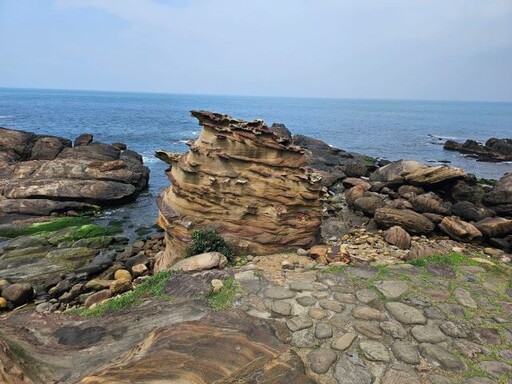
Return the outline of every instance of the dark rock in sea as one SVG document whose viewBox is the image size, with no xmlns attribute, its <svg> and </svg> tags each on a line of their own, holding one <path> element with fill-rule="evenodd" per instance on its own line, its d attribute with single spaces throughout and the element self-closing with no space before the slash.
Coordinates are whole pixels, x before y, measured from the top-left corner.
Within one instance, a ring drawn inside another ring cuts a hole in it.
<svg viewBox="0 0 512 384">
<path fill-rule="evenodd" d="M 468 140 L 462 144 L 449 139 L 444 145 L 444 149 L 456 151 L 467 154 L 474 155 L 478 160 L 483 161 L 499 162 L 500 161 L 508 161 L 512 160 L 512 139 L 503 139 L 491 138 L 483 145 L 474 140 Z"/>
<path fill-rule="evenodd" d="M 99 206 L 104 206 L 124 203 L 135 198 L 139 192 L 147 186 L 150 171 L 143 165 L 141 156 L 133 151 L 122 150 L 123 146 L 113 146 L 106 144 L 93 142 L 92 134 L 84 134 L 75 139 L 75 147 L 71 147 L 71 141 L 60 137 L 37 135 L 29 132 L 0 128 L 0 213 L 6 214 L 41 215 L 92 210 Z"/>
</svg>

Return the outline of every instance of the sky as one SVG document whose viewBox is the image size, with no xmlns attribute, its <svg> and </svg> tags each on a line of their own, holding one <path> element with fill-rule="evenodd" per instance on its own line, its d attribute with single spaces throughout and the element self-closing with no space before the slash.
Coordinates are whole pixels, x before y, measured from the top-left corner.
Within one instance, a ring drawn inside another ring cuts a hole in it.
<svg viewBox="0 0 512 384">
<path fill-rule="evenodd" d="M 269 96 L 444 100 L 512 101 L 512 0 L 0 0 L 0 87 L 43 88 Z"/>
</svg>

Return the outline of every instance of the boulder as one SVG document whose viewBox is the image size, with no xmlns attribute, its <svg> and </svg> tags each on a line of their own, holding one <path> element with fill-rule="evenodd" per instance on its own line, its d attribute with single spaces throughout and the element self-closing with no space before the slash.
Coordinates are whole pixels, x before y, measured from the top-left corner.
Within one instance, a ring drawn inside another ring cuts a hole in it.
<svg viewBox="0 0 512 384">
<path fill-rule="evenodd" d="M 430 167 L 424 166 L 421 168 L 417 168 L 409 172 L 405 173 L 405 180 L 409 183 L 413 185 L 420 186 L 430 186 L 434 185 L 451 180 L 455 179 L 459 179 L 468 176 L 464 170 L 457 168 L 445 166 L 438 166 Z"/>
<path fill-rule="evenodd" d="M 508 217 L 512 218 L 512 173 L 508 173 L 501 178 L 494 186 L 492 190 L 484 195 L 483 199 L 483 203 L 488 206 L 500 216 Z"/>
<path fill-rule="evenodd" d="M 353 205 L 353 209 L 363 212 L 367 216 L 373 217 L 377 209 L 385 206 L 386 204 L 384 200 L 381 196 L 371 195 L 361 197 L 354 201 Z"/>
<path fill-rule="evenodd" d="M 74 141 L 74 147 L 83 146 L 85 146 L 93 142 L 93 135 L 91 134 L 86 133 L 79 135 Z"/>
<path fill-rule="evenodd" d="M 97 292 L 91 295 L 86 299 L 84 304 L 85 308 L 90 308 L 92 305 L 101 303 L 102 302 L 111 298 L 112 296 L 112 291 L 109 289 L 104 289 L 102 290 Z"/>
<path fill-rule="evenodd" d="M 398 226 L 394 226 L 383 232 L 383 237 L 386 242 L 399 248 L 404 249 L 409 249 L 411 246 L 411 238 L 409 234 L 402 228 Z"/>
<path fill-rule="evenodd" d="M 345 199 L 348 205 L 352 207 L 355 201 L 358 199 L 363 197 L 365 192 L 366 192 L 365 186 L 361 185 L 356 185 L 345 192 Z"/>
<path fill-rule="evenodd" d="M 479 221 L 475 223 L 475 227 L 487 238 L 497 238 L 504 237 L 508 235 L 512 235 L 512 221 L 504 218 L 496 217 L 498 218 L 486 218 Z"/>
<path fill-rule="evenodd" d="M 474 140 L 468 140 L 462 144 L 451 140 L 446 141 L 443 149 L 456 151 L 469 154 L 481 161 L 508 161 L 512 160 L 512 139 L 503 139 L 491 138 L 483 145 Z"/>
<path fill-rule="evenodd" d="M 2 297 L 13 304 L 15 306 L 19 306 L 27 303 L 31 301 L 34 296 L 34 290 L 31 284 L 25 283 L 16 283 L 8 286 L 2 290 Z"/>
<path fill-rule="evenodd" d="M 400 226 L 409 233 L 418 234 L 430 234 L 435 228 L 434 224 L 427 218 L 420 214 L 408 209 L 397 209 L 384 207 L 377 209 L 374 218 L 376 223 L 381 227 L 386 229 L 395 226 Z"/>
<path fill-rule="evenodd" d="M 30 160 L 51 160 L 56 158 L 65 147 L 71 147 L 71 142 L 72 141 L 58 137 L 47 136 L 43 137 L 40 137 L 34 144 L 31 150 Z"/>
<path fill-rule="evenodd" d="M 412 210 L 413 207 L 411 203 L 407 200 L 400 198 L 397 199 L 392 201 L 387 205 L 388 208 L 401 209 L 408 209 Z"/>
<path fill-rule="evenodd" d="M 413 210 L 419 213 L 432 213 L 446 216 L 452 214 L 448 204 L 444 203 L 443 202 L 425 195 L 421 195 L 419 196 L 412 194 L 408 200 L 411 204 Z"/>
<path fill-rule="evenodd" d="M 484 207 L 479 207 L 474 204 L 468 201 L 463 201 L 452 205 L 451 210 L 453 215 L 455 215 L 466 221 L 473 221 L 475 222 L 480 221 L 488 217 L 494 216 L 494 212 Z"/>
<path fill-rule="evenodd" d="M 468 183 L 466 180 L 457 180 L 454 185 L 450 189 L 450 194 L 451 200 L 457 202 L 461 202 L 466 201 L 474 203 L 481 203 L 484 193 L 483 188 L 477 185 L 475 179 L 473 184 Z"/>
<path fill-rule="evenodd" d="M 457 218 L 458 217 L 452 216 L 450 217 L 445 217 L 439 225 L 439 228 L 448 235 L 452 239 L 464 242 L 468 242 L 482 239 L 482 233 L 473 225 Z"/>
<path fill-rule="evenodd" d="M 345 188 L 351 188 L 359 185 L 363 186 L 366 191 L 370 190 L 372 186 L 369 182 L 360 178 L 350 177 L 346 177 L 348 178 L 343 179 L 342 183 Z"/>
<path fill-rule="evenodd" d="M 386 185 L 403 185 L 405 180 L 403 175 L 411 172 L 415 170 L 424 168 L 425 166 L 419 162 L 411 161 L 398 160 L 390 163 L 378 169 L 370 175 L 370 181 L 380 181 L 386 183 Z"/>
<path fill-rule="evenodd" d="M 131 279 L 119 278 L 121 279 L 117 279 L 112 282 L 109 288 L 113 295 L 116 295 L 121 294 L 128 291 L 132 289 L 132 284 Z"/>
<path fill-rule="evenodd" d="M 189 257 L 179 261 L 170 268 L 171 271 L 175 271 L 192 272 L 206 270 L 216 268 L 223 269 L 227 264 L 227 258 L 219 252 L 209 252 Z"/>
<path fill-rule="evenodd" d="M 459 247 L 459 244 L 451 240 L 443 240 L 432 243 L 414 243 L 411 247 L 409 253 L 404 256 L 405 261 L 420 259 L 428 256 L 435 255 L 442 255 L 453 252 L 453 250 Z"/>
<path fill-rule="evenodd" d="M 124 152 L 110 145 L 99 143 L 80 144 L 73 148 L 69 140 L 58 137 L 37 135 L 26 132 L 1 128 L 0 137 L 0 213 L 8 215 L 22 214 L 27 215 L 47 215 L 75 211 L 95 210 L 98 206 L 103 206 L 123 203 L 136 197 L 139 192 L 147 186 L 150 170 L 134 157 L 120 157 Z"/>
</svg>

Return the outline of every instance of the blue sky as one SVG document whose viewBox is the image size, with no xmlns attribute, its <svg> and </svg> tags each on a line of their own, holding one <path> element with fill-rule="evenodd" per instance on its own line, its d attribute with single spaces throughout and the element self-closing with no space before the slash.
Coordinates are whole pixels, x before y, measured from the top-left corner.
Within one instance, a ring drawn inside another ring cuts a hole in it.
<svg viewBox="0 0 512 384">
<path fill-rule="evenodd" d="M 474 100 L 495 100 L 512 101 L 512 0 L 177 0 L 0 0 L 0 87 L 81 89 L 216 94 L 315 97 Z"/>
</svg>

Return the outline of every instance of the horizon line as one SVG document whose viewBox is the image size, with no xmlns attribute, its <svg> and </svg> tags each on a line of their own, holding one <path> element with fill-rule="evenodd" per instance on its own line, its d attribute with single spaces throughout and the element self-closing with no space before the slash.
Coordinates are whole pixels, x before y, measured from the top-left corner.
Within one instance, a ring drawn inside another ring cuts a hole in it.
<svg viewBox="0 0 512 384">
<path fill-rule="evenodd" d="M 254 95 L 232 94 L 201 93 L 183 92 L 150 91 L 130 90 L 110 90 L 88 89 L 64 88 L 43 88 L 21 87 L 10 87 L 0 86 L 0 90 L 23 90 L 46 91 L 90 92 L 99 93 L 139 94 L 159 95 L 194 96 L 225 97 L 258 98 L 268 98 L 291 99 L 306 99 L 329 100 L 365 101 L 391 101 L 442 102 L 465 103 L 498 103 L 511 104 L 512 100 L 478 100 L 436 99 L 392 98 L 368 97 L 353 98 L 349 97 L 309 96 L 296 96 Z"/>
</svg>

